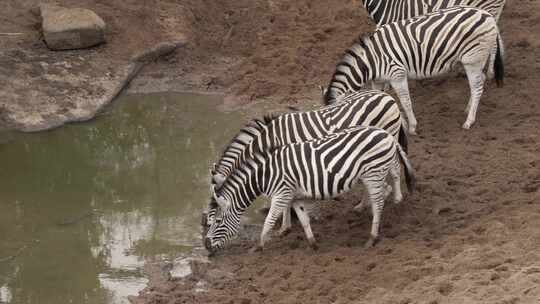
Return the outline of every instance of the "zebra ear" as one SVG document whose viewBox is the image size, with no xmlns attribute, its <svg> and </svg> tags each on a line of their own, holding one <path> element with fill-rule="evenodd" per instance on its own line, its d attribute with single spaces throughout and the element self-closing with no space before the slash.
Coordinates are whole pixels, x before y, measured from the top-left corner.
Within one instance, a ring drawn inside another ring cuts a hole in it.
<svg viewBox="0 0 540 304">
<path fill-rule="evenodd" d="M 207 219 L 208 213 L 206 210 L 202 213 L 201 220 L 201 224 L 203 228 L 204 229 L 207 225 Z"/>
<path fill-rule="evenodd" d="M 215 171 L 211 169 L 210 171 L 209 169 L 209 173 L 211 178 L 211 185 L 215 185 L 216 184 L 215 177 Z"/>
<path fill-rule="evenodd" d="M 217 196 L 214 192 L 214 198 L 222 210 L 226 210 L 229 205 L 227 200 L 225 198 Z"/>
<path fill-rule="evenodd" d="M 226 210 L 229 205 L 228 201 L 224 198 L 217 195 L 215 189 L 215 184 L 213 187 L 212 194 L 214 199 L 222 210 Z"/>
<path fill-rule="evenodd" d="M 321 85 L 318 86 L 318 87 L 321 92 L 321 96 L 325 97 L 324 96 L 326 92 L 328 90 Z"/>
<path fill-rule="evenodd" d="M 221 174 L 216 174 L 212 176 L 212 183 L 215 185 L 220 186 L 224 183 L 226 178 Z"/>
</svg>

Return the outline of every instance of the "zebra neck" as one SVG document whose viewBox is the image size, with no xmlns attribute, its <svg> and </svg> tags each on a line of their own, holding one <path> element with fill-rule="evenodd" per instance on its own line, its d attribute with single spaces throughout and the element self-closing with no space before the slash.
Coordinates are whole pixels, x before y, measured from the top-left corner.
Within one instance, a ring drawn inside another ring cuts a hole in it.
<svg viewBox="0 0 540 304">
<path fill-rule="evenodd" d="M 251 159 L 246 161 L 243 165 L 234 171 L 227 179 L 222 188 L 222 194 L 228 197 L 229 201 L 233 203 L 233 207 L 237 214 L 242 214 L 252 203 L 255 199 L 263 193 L 264 182 L 260 179 L 264 176 L 264 168 L 266 161 L 263 159 Z"/>
<path fill-rule="evenodd" d="M 404 5 L 415 6 L 411 1 L 395 0 L 362 0 L 363 4 L 367 11 L 370 16 L 375 22 L 379 26 L 387 23 L 402 19 L 406 19 L 412 17 Z M 399 17 L 393 14 L 398 12 L 405 15 Z"/>
</svg>

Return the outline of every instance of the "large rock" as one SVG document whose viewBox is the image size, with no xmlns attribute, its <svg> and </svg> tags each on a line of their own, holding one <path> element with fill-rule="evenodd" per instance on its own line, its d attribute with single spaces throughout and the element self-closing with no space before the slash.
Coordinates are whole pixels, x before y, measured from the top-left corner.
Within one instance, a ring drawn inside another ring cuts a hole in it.
<svg viewBox="0 0 540 304">
<path fill-rule="evenodd" d="M 104 21 L 96 14 L 92 11 L 88 9 L 76 8 L 70 9 L 48 4 L 41 4 L 40 9 L 41 13 L 43 34 L 48 47 L 54 50 L 61 50 L 87 48 L 104 42 L 104 31 L 106 26 Z"/>
</svg>

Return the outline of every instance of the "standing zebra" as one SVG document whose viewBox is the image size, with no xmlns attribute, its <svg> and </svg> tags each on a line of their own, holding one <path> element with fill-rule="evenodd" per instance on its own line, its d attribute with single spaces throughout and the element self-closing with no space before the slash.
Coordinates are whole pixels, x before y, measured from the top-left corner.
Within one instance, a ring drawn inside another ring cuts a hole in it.
<svg viewBox="0 0 540 304">
<path fill-rule="evenodd" d="M 379 26 L 389 23 L 414 17 L 423 15 L 443 9 L 459 6 L 467 6 L 482 9 L 488 12 L 494 16 L 496 21 L 498 21 L 505 4 L 505 0 L 361 0 L 370 17 Z"/>
<path fill-rule="evenodd" d="M 211 172 L 211 183 L 219 188 L 230 174 L 244 162 L 248 156 L 257 151 L 263 151 L 270 147 L 274 147 L 323 137 L 335 132 L 354 126 L 375 126 L 384 129 L 396 138 L 406 152 L 407 148 L 407 138 L 402 126 L 401 114 L 397 103 L 391 96 L 384 92 L 371 90 L 367 91 L 355 92 L 342 96 L 337 103 L 316 110 L 301 112 L 288 113 L 277 116 L 267 116 L 262 120 L 254 119 L 237 134 L 223 152 L 220 159 Z M 211 197 L 205 216 L 208 222 L 213 221 L 217 205 Z M 290 222 L 290 213 L 288 209 L 285 214 L 282 232 L 286 231 Z M 364 200 L 355 209 L 362 210 L 364 206 Z"/>
<path fill-rule="evenodd" d="M 365 186 L 372 203 L 373 220 L 370 237 L 365 246 L 371 246 L 377 241 L 381 215 L 384 204 L 384 181 L 388 174 L 392 176 L 395 202 L 401 201 L 402 195 L 400 188 L 400 160 L 405 166 L 405 175 L 408 188 L 412 193 L 414 185 L 414 174 L 406 155 L 390 134 L 382 129 L 371 127 L 355 127 L 336 133 L 331 134 L 324 138 L 282 146 L 272 151 L 257 152 L 230 175 L 220 188 L 213 191 L 213 197 L 219 206 L 215 218 L 211 221 L 205 239 L 205 247 L 212 253 L 221 248 L 237 233 L 240 223 L 240 216 L 258 196 L 263 195 L 271 198 L 271 207 L 264 224 L 258 247 L 262 249 L 269 233 L 280 215 L 292 204 L 298 215 L 310 244 L 314 244 L 315 240 L 308 219 L 298 205 L 291 202 L 296 198 L 326 199 L 336 197 L 348 191 L 360 180 Z"/>
<path fill-rule="evenodd" d="M 396 92 L 406 114 L 409 124 L 409 133 L 415 134 L 417 122 L 412 109 L 408 86 L 408 78 L 428 78 L 446 73 L 459 62 L 463 64 L 469 83 L 471 94 L 466 110 L 469 114 L 462 128 L 469 129 L 474 122 L 485 79 L 483 69 L 489 57 L 489 66 L 493 66 L 497 85 L 502 85 L 504 71 L 498 38 L 499 34 L 495 19 L 488 13 L 479 9 L 468 7 L 454 7 L 406 20 L 399 21 L 381 26 L 370 36 L 362 39 L 347 50 L 345 55 L 338 64 L 323 98 L 326 104 L 333 103 L 337 97 L 351 90 L 355 91 L 364 87 L 367 82 L 380 83 L 389 83 Z M 496 56 L 490 56 L 490 49 L 497 47 Z"/>
</svg>

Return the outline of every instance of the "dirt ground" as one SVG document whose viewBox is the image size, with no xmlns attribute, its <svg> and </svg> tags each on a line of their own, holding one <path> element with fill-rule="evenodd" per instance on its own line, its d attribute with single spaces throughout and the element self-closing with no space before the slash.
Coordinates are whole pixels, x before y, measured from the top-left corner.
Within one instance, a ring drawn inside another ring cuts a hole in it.
<svg viewBox="0 0 540 304">
<path fill-rule="evenodd" d="M 310 250 L 297 223 L 289 236 L 272 238 L 262 253 L 248 254 L 249 242 L 241 242 L 212 259 L 212 264 L 185 280 L 156 280 L 132 302 L 137 303 L 443 303 L 540 303 L 540 132 L 540 106 L 536 103 L 540 92 L 540 39 L 540 2 L 533 0 L 508 0 L 500 24 L 505 46 L 505 87 L 498 89 L 490 82 L 482 98 L 476 123 L 470 131 L 461 130 L 469 89 L 463 74 L 458 72 L 439 79 L 411 82 L 411 95 L 419 123 L 418 136 L 410 138 L 410 156 L 417 173 L 418 191 L 401 205 L 388 205 L 383 215 L 382 241 L 373 249 L 362 248 L 369 234 L 370 219 L 367 214 L 355 215 L 351 209 L 361 195 L 359 190 L 338 202 L 326 204 L 319 221 L 312 223 L 321 248 L 317 251 Z M 232 106 L 261 101 L 278 104 L 316 104 L 320 95 L 316 86 L 327 82 L 340 55 L 358 36 L 374 29 L 358 1 L 342 0 L 263 1 L 259 0 L 218 1 L 198 0 L 174 1 L 73 1 L 61 1 L 65 6 L 76 5 L 95 9 L 109 23 L 107 44 L 87 51 L 106 63 L 121 62 L 137 51 L 164 39 L 185 35 L 189 42 L 185 47 L 146 68 L 130 87 L 130 91 L 184 90 L 225 92 L 225 104 Z M 7 31 L 36 32 L 36 18 L 27 10 L 35 1 L 8 0 L 8 8 L 0 13 L 0 21 Z M 45 58 L 51 56 L 39 40 L 0 37 L 13 59 L 21 55 L 15 51 L 36 48 Z M 0 71 L 7 74 L 18 66 L 5 56 L 0 58 Z M 207 292 L 196 292 L 201 279 L 207 282 Z M 31 107 L 21 102 L 21 111 Z M 69 109 L 67 102 L 59 108 Z M 11 110 L 5 106 L 0 112 Z"/>
<path fill-rule="evenodd" d="M 350 211 L 361 195 L 358 191 L 337 203 L 329 204 L 322 212 L 322 219 L 313 224 L 320 246 L 318 251 L 310 250 L 298 223 L 292 233 L 284 237 L 274 237 L 264 252 L 251 254 L 247 252 L 252 243 L 241 242 L 214 258 L 207 268 L 187 279 L 155 282 L 132 302 L 139 303 L 500 303 L 540 303 L 540 140 L 539 136 L 540 108 L 536 102 L 540 92 L 537 84 L 540 79 L 540 40 L 532 38 L 540 31 L 540 1 L 507 1 L 500 25 L 506 48 L 506 70 L 505 87 L 498 89 L 490 82 L 482 99 L 476 124 L 469 132 L 459 128 L 465 119 L 464 110 L 469 93 L 466 78 L 458 72 L 441 79 L 413 82 L 411 90 L 419 123 L 419 136 L 411 138 L 410 153 L 419 180 L 417 192 L 402 205 L 388 205 L 383 215 L 382 241 L 373 249 L 362 248 L 369 234 L 370 219 L 367 214 L 357 215 Z M 278 1 L 243 3 L 237 0 L 238 5 L 219 10 L 232 30 L 219 27 L 204 33 L 218 33 L 199 44 L 208 49 L 221 45 L 224 57 L 211 57 L 211 64 L 237 56 L 241 50 L 246 59 L 227 67 L 227 71 L 207 80 L 209 85 L 223 85 L 229 100 L 243 101 L 269 99 L 277 102 L 294 103 L 317 96 L 316 85 L 327 81 L 340 54 L 360 34 L 369 32 L 374 27 L 356 1 Z M 180 64 L 191 53 L 187 51 L 170 59 Z M 208 282 L 206 292 L 196 292 L 202 281 Z M 170 68 L 152 70 L 160 74 Z"/>
</svg>

